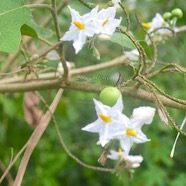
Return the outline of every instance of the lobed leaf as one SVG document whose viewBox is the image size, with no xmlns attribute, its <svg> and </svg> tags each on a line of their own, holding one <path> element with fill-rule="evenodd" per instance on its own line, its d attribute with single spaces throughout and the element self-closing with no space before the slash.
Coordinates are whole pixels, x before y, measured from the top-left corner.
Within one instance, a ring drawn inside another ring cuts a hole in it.
<svg viewBox="0 0 186 186">
<path fill-rule="evenodd" d="M 31 19 L 32 17 L 30 10 L 23 5 L 23 0 L 15 0 L 17 1 L 9 0 L 1 0 L 0 3 L 0 51 L 6 52 L 9 53 L 15 53 L 17 50 L 19 46 L 21 40 L 21 36 L 20 27 Z"/>
</svg>

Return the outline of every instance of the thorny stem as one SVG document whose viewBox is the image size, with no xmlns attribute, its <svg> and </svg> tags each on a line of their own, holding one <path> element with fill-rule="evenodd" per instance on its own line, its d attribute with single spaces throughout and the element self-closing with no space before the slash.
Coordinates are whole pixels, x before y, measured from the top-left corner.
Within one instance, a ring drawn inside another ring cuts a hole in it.
<svg viewBox="0 0 186 186">
<path fill-rule="evenodd" d="M 140 44 L 134 37 L 133 35 L 128 32 L 123 30 L 119 28 L 118 27 L 119 32 L 123 33 L 124 34 L 128 37 L 129 37 L 129 38 L 133 43 L 136 47 L 139 53 L 140 58 L 140 62 L 137 69 L 136 68 L 135 73 L 133 77 L 133 78 L 137 77 L 141 70 L 141 67 L 143 67 L 145 73 L 146 71 L 146 67 L 147 69 L 146 64 L 146 57 L 145 52 L 143 48 Z"/>
<path fill-rule="evenodd" d="M 151 71 L 155 66 L 157 62 L 158 54 L 157 45 L 156 44 L 153 40 L 150 34 L 150 32 L 149 34 L 143 26 L 137 15 L 135 14 L 136 19 L 139 24 L 149 39 L 152 44 L 154 51 L 154 58 L 151 66 L 144 71 L 144 73 L 145 75 L 149 73 L 150 71 L 151 73 Z"/>
<path fill-rule="evenodd" d="M 155 76 L 162 72 L 164 72 L 168 70 L 168 68 L 173 67 L 174 69 L 175 70 L 183 74 L 186 74 L 186 69 L 183 67 L 179 65 L 175 64 L 167 64 L 167 65 L 163 67 L 160 69 L 158 69 L 158 70 L 151 73 L 147 75 L 148 78 L 151 77 Z"/>
<path fill-rule="evenodd" d="M 155 91 L 153 86 L 149 84 L 146 84 L 153 93 L 155 97 L 155 103 L 157 103 L 157 106 L 159 110 L 160 108 L 164 110 L 163 111 L 166 116 L 172 124 L 175 129 L 181 134 L 185 136 L 186 136 L 186 132 L 183 132 L 181 127 L 180 129 L 177 124 L 176 126 L 176 124 L 173 119 L 170 115 L 160 99 L 159 98 L 159 97 Z"/>
<path fill-rule="evenodd" d="M 130 28 L 130 20 L 129 15 L 125 7 L 126 6 L 121 5 L 123 4 L 119 2 L 120 3 L 118 3 L 123 10 L 126 16 L 127 23 L 127 27 L 126 32 L 129 32 Z"/>
<path fill-rule="evenodd" d="M 186 101 L 184 100 L 180 100 L 182 99 L 175 98 L 167 94 L 156 85 L 154 84 L 156 83 L 154 83 L 143 76 L 141 75 L 140 74 L 137 78 L 140 82 L 140 77 L 143 81 L 144 82 L 145 82 L 149 84 L 153 87 L 160 93 L 171 100 L 181 104 L 186 105 Z"/>
</svg>

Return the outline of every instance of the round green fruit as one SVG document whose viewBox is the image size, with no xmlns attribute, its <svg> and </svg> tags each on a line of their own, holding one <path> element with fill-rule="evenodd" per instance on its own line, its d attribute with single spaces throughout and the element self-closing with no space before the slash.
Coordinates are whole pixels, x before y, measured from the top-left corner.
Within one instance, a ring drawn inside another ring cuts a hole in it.
<svg viewBox="0 0 186 186">
<path fill-rule="evenodd" d="M 108 88 L 104 88 L 100 93 L 99 98 L 102 103 L 106 105 L 111 106 L 115 105 L 119 97 L 122 95 L 119 89 L 115 87 L 106 87 Z"/>
<path fill-rule="evenodd" d="M 167 21 L 171 19 L 172 18 L 172 14 L 169 12 L 167 12 L 163 14 L 163 17 L 165 21 Z"/>
<path fill-rule="evenodd" d="M 173 8 L 172 12 L 171 12 L 173 17 L 182 18 L 183 14 L 182 10 L 178 8 L 174 9 Z"/>
</svg>

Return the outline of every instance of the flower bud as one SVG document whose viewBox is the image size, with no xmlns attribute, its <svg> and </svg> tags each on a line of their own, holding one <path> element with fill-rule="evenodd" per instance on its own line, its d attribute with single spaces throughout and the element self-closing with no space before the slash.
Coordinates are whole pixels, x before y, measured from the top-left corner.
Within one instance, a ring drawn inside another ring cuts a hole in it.
<svg viewBox="0 0 186 186">
<path fill-rule="evenodd" d="M 171 19 L 172 18 L 172 14 L 169 12 L 167 12 L 163 14 L 163 17 L 165 21 L 167 21 Z"/>
<path fill-rule="evenodd" d="M 173 17 L 182 18 L 183 14 L 182 10 L 178 8 L 174 9 L 173 8 L 172 12 L 171 12 Z"/>
</svg>

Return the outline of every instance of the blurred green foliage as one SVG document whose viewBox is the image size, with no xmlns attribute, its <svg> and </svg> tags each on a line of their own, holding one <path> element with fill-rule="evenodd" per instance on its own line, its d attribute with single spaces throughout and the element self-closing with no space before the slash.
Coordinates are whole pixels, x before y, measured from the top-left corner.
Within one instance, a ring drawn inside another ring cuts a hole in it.
<svg viewBox="0 0 186 186">
<path fill-rule="evenodd" d="M 65 152 L 59 141 L 53 122 L 51 122 L 32 155 L 22 185 L 25 186 L 31 185 L 38 186 L 79 186 L 83 185 L 92 186 L 157 186 L 163 186 L 167 185 L 172 186 L 181 186 L 186 185 L 186 161 L 185 157 L 186 153 L 186 142 L 185 137 L 180 136 L 177 144 L 174 158 L 170 159 L 169 155 L 174 141 L 177 134 L 175 130 L 170 127 L 163 124 L 157 114 L 153 122 L 150 126 L 145 126 L 143 130 L 151 141 L 147 143 L 137 145 L 132 150 L 132 154 L 141 154 L 144 158 L 142 165 L 136 170 L 132 179 L 127 172 L 123 172 L 119 175 L 108 173 L 94 171 L 83 167 L 70 158 Z M 60 131 L 70 151 L 83 161 L 91 165 L 99 166 L 97 161 L 102 151 L 101 147 L 96 145 L 98 137 L 96 134 L 92 134 L 81 131 L 82 127 L 96 119 L 96 116 L 92 98 L 98 98 L 97 94 L 73 91 L 66 90 L 55 113 L 55 117 L 60 129 Z M 33 130 L 26 122 L 24 118 L 23 106 L 23 93 L 0 95 L 0 159 L 7 167 L 11 159 L 11 151 L 15 155 L 27 141 Z M 136 9 L 129 10 L 131 21 L 131 29 L 139 40 L 144 39 L 144 34 L 140 28 L 135 18 L 136 13 L 140 19 L 149 22 L 157 12 L 162 14 L 177 7 L 182 8 L 184 15 L 182 19 L 177 22 L 181 26 L 185 24 L 186 4 L 184 0 L 172 0 L 168 1 L 162 0 L 136 0 Z M 185 33 L 179 33 L 177 36 L 158 46 L 159 52 L 159 60 L 169 63 L 173 62 L 185 66 L 185 52 L 186 40 Z M 186 99 L 186 83 L 184 77 L 178 74 L 165 73 L 153 79 L 161 88 L 171 95 L 182 99 Z M 122 75 L 122 80 L 125 81 L 132 75 L 132 68 L 121 65 L 120 66 L 94 73 L 86 74 L 84 77 L 89 79 L 91 83 L 114 85 L 113 79 L 105 78 L 120 72 Z M 74 61 L 77 67 L 101 63 L 92 55 L 92 51 L 86 47 L 76 56 L 70 42 L 65 47 L 67 60 Z M 101 61 L 106 61 L 118 56 L 124 52 L 122 47 L 107 41 L 102 41 L 96 44 L 101 56 Z M 130 116 L 132 112 L 133 108 L 143 105 L 155 106 L 153 104 L 132 98 L 124 97 L 124 113 Z M 66 7 L 59 15 L 59 20 L 62 30 L 65 31 L 69 28 L 70 20 L 68 9 Z M 178 125 L 180 125 L 185 115 L 185 111 L 173 109 L 169 109 L 170 114 L 175 120 Z M 56 91 L 41 92 L 50 105 Z M 76 1 L 73 1 L 71 6 L 83 13 L 89 10 Z M 44 19 L 48 12 L 40 10 L 33 15 L 40 22 L 39 18 Z M 9 172 L 14 177 L 19 166 L 20 158 Z M 113 162 L 109 160 L 106 166 L 114 166 Z M 1 185 L 6 186 L 8 183 L 6 178 Z M 97 0 L 98 3 L 105 3 L 106 1 Z M 123 18 L 123 26 L 126 26 L 125 18 Z M 46 109 L 42 103 L 40 107 L 46 111 Z M 2 165 L 0 167 L 0 175 L 3 171 Z M 128 0 L 126 5 L 131 5 Z M 45 2 L 50 4 L 50 1 Z"/>
</svg>

